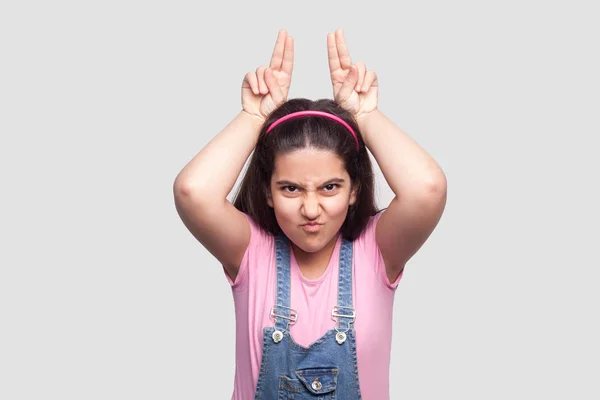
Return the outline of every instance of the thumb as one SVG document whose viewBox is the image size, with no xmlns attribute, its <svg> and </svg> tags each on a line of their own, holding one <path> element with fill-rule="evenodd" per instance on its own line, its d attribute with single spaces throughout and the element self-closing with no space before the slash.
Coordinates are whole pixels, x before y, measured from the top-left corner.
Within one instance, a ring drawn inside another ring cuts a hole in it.
<svg viewBox="0 0 600 400">
<path fill-rule="evenodd" d="M 343 84 L 338 93 L 337 97 L 339 102 L 342 102 L 348 99 L 352 94 L 356 85 L 358 78 L 358 71 L 356 66 L 353 64 L 350 66 L 350 70 Z"/>
<path fill-rule="evenodd" d="M 270 67 L 265 70 L 265 82 L 274 103 L 276 105 L 282 104 L 285 100 L 285 95 L 282 89 L 273 73 L 273 71 Z"/>
</svg>

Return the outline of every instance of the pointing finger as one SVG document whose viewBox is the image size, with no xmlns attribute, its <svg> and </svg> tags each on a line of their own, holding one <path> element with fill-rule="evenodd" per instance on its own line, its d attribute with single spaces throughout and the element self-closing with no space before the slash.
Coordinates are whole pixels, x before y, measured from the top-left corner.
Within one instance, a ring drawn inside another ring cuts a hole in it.
<svg viewBox="0 0 600 400">
<path fill-rule="evenodd" d="M 334 34 L 328 34 L 327 37 L 328 59 L 329 66 L 330 72 L 336 71 L 341 68 Z"/>
<path fill-rule="evenodd" d="M 294 56 L 294 42 L 292 37 L 288 36 L 286 39 L 282 65 L 280 69 L 290 75 L 291 75 L 293 70 Z"/>
<path fill-rule="evenodd" d="M 346 45 L 344 37 L 343 30 L 338 28 L 335 33 L 335 38 L 340 64 L 343 69 L 349 69 L 351 64 L 352 64 L 349 52 Z"/>
<path fill-rule="evenodd" d="M 284 29 L 281 29 L 278 34 L 278 35 L 270 63 L 270 67 L 277 70 L 281 69 L 283 59 L 285 43 L 286 43 L 287 33 Z"/>
</svg>

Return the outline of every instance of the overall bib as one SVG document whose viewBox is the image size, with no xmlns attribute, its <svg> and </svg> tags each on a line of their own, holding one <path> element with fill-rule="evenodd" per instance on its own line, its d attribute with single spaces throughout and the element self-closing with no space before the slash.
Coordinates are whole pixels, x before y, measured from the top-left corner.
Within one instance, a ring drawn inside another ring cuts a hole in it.
<svg viewBox="0 0 600 400">
<path fill-rule="evenodd" d="M 270 316 L 275 322 L 273 327 L 264 327 L 262 358 L 255 396 L 255 400 L 306 400 L 310 399 L 339 400 L 361 400 L 358 375 L 355 334 L 351 325 L 355 317 L 352 300 L 352 261 L 353 249 L 352 242 L 342 239 L 339 261 L 338 296 L 338 304 L 332 308 L 332 319 L 337 323 L 319 339 L 307 348 L 299 345 L 292 338 L 288 329 L 290 325 L 296 322 L 298 315 L 290 306 L 290 251 L 288 238 L 279 234 L 275 239 L 277 282 L 277 304 L 270 310 Z"/>
</svg>

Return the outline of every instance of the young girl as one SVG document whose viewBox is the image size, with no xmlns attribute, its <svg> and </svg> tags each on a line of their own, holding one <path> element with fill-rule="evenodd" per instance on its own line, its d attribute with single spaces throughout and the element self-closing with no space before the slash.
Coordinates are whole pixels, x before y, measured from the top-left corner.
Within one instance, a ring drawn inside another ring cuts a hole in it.
<svg viewBox="0 0 600 400">
<path fill-rule="evenodd" d="M 389 374 L 394 294 L 405 265 L 427 239 L 439 221 L 446 202 L 445 174 L 430 156 L 377 109 L 378 78 L 361 63 L 352 64 L 341 29 L 326 37 L 334 100 L 287 99 L 293 68 L 293 41 L 285 30 L 280 30 L 269 67 L 261 67 L 245 76 L 242 86 L 242 110 L 178 175 L 173 186 L 177 210 L 187 228 L 222 265 L 232 289 L 236 315 L 236 368 L 233 399 L 355 399 L 380 400 L 389 398 Z M 367 148 L 372 152 L 395 196 L 384 212 L 377 212 L 374 196 L 374 178 Z M 233 204 L 226 199 L 252 150 L 252 157 Z"/>
</svg>

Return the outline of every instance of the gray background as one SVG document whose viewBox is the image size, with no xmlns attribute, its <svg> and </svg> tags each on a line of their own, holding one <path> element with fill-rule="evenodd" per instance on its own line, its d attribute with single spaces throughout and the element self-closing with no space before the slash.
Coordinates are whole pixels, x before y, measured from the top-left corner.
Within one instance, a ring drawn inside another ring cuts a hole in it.
<svg viewBox="0 0 600 400">
<path fill-rule="evenodd" d="M 240 86 L 245 73 L 268 63 L 280 27 L 295 38 L 296 60 L 290 97 L 331 98 L 325 34 L 343 27 L 353 61 L 363 60 L 380 78 L 379 108 L 439 161 L 448 178 L 448 199 L 444 216 L 431 238 L 408 264 L 396 296 L 390 385 L 392 399 L 600 399 L 598 258 L 598 160 L 599 108 L 598 14 L 591 1 L 403 2 L 279 2 L 209 3 L 173 1 L 34 2 L 6 0 L 0 7 L 0 219 L 0 399 L 227 399 L 231 397 L 234 369 L 234 317 L 232 295 L 219 264 L 187 231 L 175 211 L 172 194 L 173 179 L 185 164 L 241 110 Z M 378 169 L 378 206 L 386 207 L 393 195 Z"/>
</svg>

